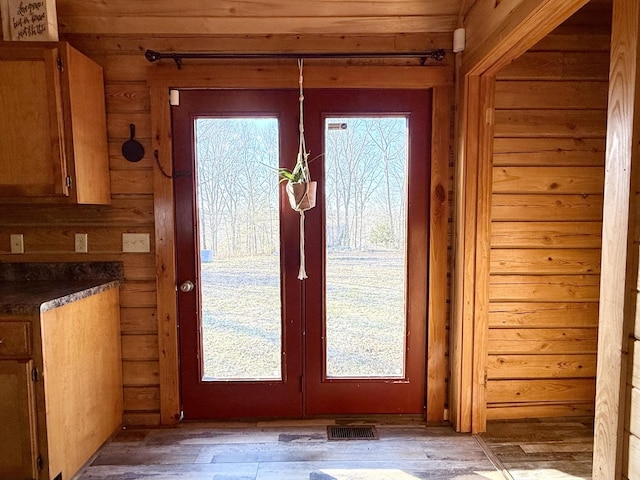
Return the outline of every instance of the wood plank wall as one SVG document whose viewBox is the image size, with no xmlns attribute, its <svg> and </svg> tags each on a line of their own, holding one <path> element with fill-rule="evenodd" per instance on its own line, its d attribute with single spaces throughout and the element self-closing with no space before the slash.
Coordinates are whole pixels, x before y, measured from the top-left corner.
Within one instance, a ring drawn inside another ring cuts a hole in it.
<svg viewBox="0 0 640 480">
<path fill-rule="evenodd" d="M 495 133 L 494 143 L 490 270 L 490 296 L 487 371 L 487 419 L 493 419 L 593 414 L 594 409 L 605 135 L 610 35 L 606 18 L 579 13 L 499 73 L 496 80 Z"/>
<path fill-rule="evenodd" d="M 142 55 L 147 48 L 162 51 L 194 51 L 201 50 L 234 52 L 271 51 L 333 51 L 337 52 L 378 51 L 421 51 L 432 48 L 450 48 L 450 33 L 365 34 L 346 35 L 337 33 L 300 35 L 287 34 L 196 36 L 174 35 L 104 35 L 73 33 L 60 37 L 103 66 L 105 76 L 112 199 L 112 206 L 0 206 L 0 262 L 19 261 L 92 261 L 112 260 L 124 262 L 125 282 L 121 289 L 121 310 L 125 424 L 156 425 L 160 423 L 159 361 L 156 310 L 156 287 L 153 197 L 153 173 L 154 163 L 151 145 L 150 99 L 147 78 L 148 63 Z M 145 158 L 137 163 L 128 163 L 120 154 L 121 144 L 128 139 L 130 122 L 136 124 L 136 136 L 146 150 Z M 151 253 L 122 253 L 122 233 L 149 233 L 151 238 Z M 12 232 L 24 234 L 25 255 L 10 255 L 9 236 Z M 74 233 L 88 233 L 88 254 L 74 254 Z M 131 2 L 116 2 L 124 9 Z M 62 11 L 70 15 L 67 4 Z M 452 58 L 450 54 L 446 63 L 451 65 Z M 99 1 L 92 5 L 99 9 Z"/>
</svg>

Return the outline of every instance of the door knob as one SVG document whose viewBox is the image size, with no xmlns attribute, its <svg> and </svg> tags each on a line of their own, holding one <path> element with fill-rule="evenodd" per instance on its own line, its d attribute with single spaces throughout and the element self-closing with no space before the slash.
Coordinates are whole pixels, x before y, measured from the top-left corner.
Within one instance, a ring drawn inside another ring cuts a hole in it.
<svg viewBox="0 0 640 480">
<path fill-rule="evenodd" d="M 180 285 L 180 290 L 185 293 L 191 292 L 195 287 L 195 285 L 192 281 L 188 280 L 187 280 Z"/>
</svg>

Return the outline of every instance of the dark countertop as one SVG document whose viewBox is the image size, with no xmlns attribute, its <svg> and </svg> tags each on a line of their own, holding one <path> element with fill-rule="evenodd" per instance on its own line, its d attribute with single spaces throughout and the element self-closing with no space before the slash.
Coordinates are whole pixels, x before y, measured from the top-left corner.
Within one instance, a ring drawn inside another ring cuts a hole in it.
<svg viewBox="0 0 640 480">
<path fill-rule="evenodd" d="M 0 263 L 0 314 L 19 314 L 24 315 L 40 313 L 118 286 L 121 282 L 123 277 L 122 263 L 116 262 L 86 262 L 84 263 Z"/>
</svg>

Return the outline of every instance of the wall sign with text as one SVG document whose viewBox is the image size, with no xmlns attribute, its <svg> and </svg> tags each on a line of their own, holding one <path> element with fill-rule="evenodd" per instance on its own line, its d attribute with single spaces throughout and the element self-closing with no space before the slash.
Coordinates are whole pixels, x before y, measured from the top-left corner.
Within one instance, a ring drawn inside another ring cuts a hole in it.
<svg viewBox="0 0 640 480">
<path fill-rule="evenodd" d="M 0 0 L 2 9 L 2 21 L 3 39 L 6 41 L 58 41 L 58 30 L 55 0 Z"/>
</svg>

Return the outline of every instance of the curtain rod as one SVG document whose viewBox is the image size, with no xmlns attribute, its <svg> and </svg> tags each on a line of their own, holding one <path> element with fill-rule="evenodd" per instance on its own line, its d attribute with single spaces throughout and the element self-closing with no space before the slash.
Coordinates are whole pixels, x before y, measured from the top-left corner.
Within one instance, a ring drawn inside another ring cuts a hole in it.
<svg viewBox="0 0 640 480">
<path fill-rule="evenodd" d="M 430 51 L 410 53 L 402 52 L 396 52 L 382 53 L 378 52 L 364 53 L 209 53 L 205 52 L 191 53 L 181 53 L 175 52 L 167 53 L 163 53 L 151 50 L 146 50 L 145 57 L 149 62 L 155 62 L 164 59 L 173 59 L 178 69 L 180 69 L 182 64 L 182 59 L 300 59 L 337 59 L 380 58 L 419 58 L 423 66 L 429 58 L 439 61 L 442 61 L 445 57 L 445 49 L 439 49 Z"/>
</svg>

